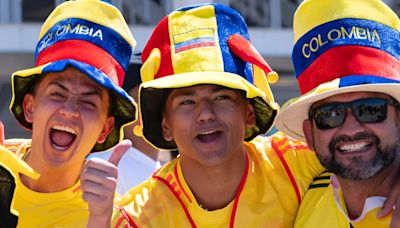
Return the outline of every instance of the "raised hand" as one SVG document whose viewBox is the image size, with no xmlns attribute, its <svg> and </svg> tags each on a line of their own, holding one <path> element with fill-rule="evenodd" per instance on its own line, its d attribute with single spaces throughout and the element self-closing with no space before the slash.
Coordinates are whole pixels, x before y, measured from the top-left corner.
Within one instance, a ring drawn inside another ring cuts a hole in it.
<svg viewBox="0 0 400 228">
<path fill-rule="evenodd" d="M 81 188 L 83 193 L 82 198 L 88 203 L 89 211 L 89 218 L 87 227 L 110 227 L 110 223 L 113 209 L 113 203 L 117 181 L 118 173 L 117 167 L 121 158 L 131 146 L 131 142 L 128 140 L 124 140 L 118 144 L 113 151 L 108 161 L 99 158 L 95 158 L 86 161 L 80 176 Z"/>
</svg>

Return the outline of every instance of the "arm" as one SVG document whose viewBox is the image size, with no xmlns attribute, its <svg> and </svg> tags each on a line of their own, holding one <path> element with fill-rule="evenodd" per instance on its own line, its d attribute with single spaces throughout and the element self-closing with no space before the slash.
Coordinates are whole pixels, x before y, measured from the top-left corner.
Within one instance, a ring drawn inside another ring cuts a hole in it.
<svg viewBox="0 0 400 228">
<path fill-rule="evenodd" d="M 81 188 L 83 193 L 82 198 L 88 203 L 89 211 L 89 217 L 87 227 L 110 227 L 111 218 L 113 209 L 113 203 L 117 180 L 118 171 L 117 166 L 121 157 L 131 146 L 130 140 L 124 140 L 115 147 L 108 161 L 96 158 L 86 161 L 82 171 L 80 179 L 81 181 Z"/>
</svg>

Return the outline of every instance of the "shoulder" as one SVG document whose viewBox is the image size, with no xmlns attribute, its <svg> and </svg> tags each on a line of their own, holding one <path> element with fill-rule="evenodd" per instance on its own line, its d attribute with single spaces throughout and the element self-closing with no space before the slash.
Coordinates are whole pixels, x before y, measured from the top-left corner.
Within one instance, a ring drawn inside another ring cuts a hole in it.
<svg viewBox="0 0 400 228">
<path fill-rule="evenodd" d="M 275 160 L 279 161 L 283 158 L 288 162 L 304 162 L 302 163 L 314 162 L 319 163 L 315 154 L 312 150 L 310 150 L 307 144 L 303 142 L 290 137 L 280 131 L 271 136 L 259 136 L 254 139 L 250 142 L 245 144 L 249 149 L 265 159 L 273 161 Z"/>
<path fill-rule="evenodd" d="M 29 176 L 35 179 L 39 178 L 39 174 L 32 169 L 31 167 L 12 151 L 5 147 L 1 146 L 0 147 L 0 154 L 1 152 L 0 161 L 0 167 L 1 165 L 3 171 L 9 172 L 9 174 L 15 176 L 19 173 Z"/>
<path fill-rule="evenodd" d="M 336 210 L 334 199 L 330 182 L 331 173 L 325 172 L 314 178 L 309 186 L 307 191 L 301 203 L 296 219 L 296 227 L 324 227 L 323 223 L 329 227 L 335 227 L 331 225 L 337 220 Z"/>
<path fill-rule="evenodd" d="M 150 199 L 153 199 L 158 195 L 163 193 L 159 191 L 165 191 L 167 187 L 165 186 L 164 181 L 168 180 L 169 176 L 174 172 L 174 168 L 176 164 L 176 159 L 165 165 L 158 170 L 149 178 L 143 182 L 129 190 L 123 197 L 122 195 L 119 205 L 124 206 L 130 204 L 139 204 L 139 202 L 146 202 Z"/>
<path fill-rule="evenodd" d="M 22 157 L 26 154 L 28 150 L 31 146 L 31 139 L 15 138 L 11 138 L 13 139 L 6 139 L 4 142 L 4 147 L 6 148 L 17 155 L 17 156 Z"/>
</svg>

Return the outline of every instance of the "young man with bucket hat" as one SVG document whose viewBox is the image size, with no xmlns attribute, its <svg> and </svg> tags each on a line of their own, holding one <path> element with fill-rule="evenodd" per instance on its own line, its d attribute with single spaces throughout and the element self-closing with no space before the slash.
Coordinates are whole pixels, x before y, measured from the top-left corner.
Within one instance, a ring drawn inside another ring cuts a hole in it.
<svg viewBox="0 0 400 228">
<path fill-rule="evenodd" d="M 112 202 L 114 198 L 105 193 L 114 192 L 117 172 L 116 165 L 125 148 L 119 147 L 110 159 L 110 163 L 102 163 L 101 159 L 85 162 L 86 156 L 91 152 L 103 151 L 113 147 L 123 138 L 122 127 L 135 119 L 135 102 L 121 87 L 130 59 L 135 42 L 123 17 L 116 7 L 107 2 L 95 0 L 79 0 L 65 2 L 56 7 L 43 24 L 35 52 L 35 68 L 15 72 L 12 76 L 13 97 L 10 106 L 11 111 L 22 126 L 32 131 L 32 140 L 9 149 L 16 150 L 16 154 L 1 156 L 0 163 L 11 185 L 9 192 L 2 192 L 2 198 L 11 196 L 8 207 L 14 216 L 13 225 L 20 227 L 80 227 L 95 225 L 87 222 L 90 217 L 92 221 L 99 222 L 110 217 L 111 211 L 104 210 L 98 202 Z M 102 192 L 94 188 L 102 185 Z M 85 171 L 81 174 L 83 167 Z"/>
<path fill-rule="evenodd" d="M 180 155 L 172 161 L 153 174 L 151 178 L 129 191 L 121 200 L 112 221 L 113 226 L 166 227 L 292 227 L 301 198 L 313 178 L 323 170 L 314 153 L 309 151 L 305 144 L 290 139 L 279 133 L 270 138 L 254 138 L 270 129 L 279 107 L 275 102 L 267 81 L 272 82 L 277 80 L 277 76 L 250 43 L 246 24 L 238 12 L 226 6 L 218 4 L 201 4 L 182 8 L 174 11 L 159 22 L 144 49 L 142 55 L 143 65 L 141 71 L 142 83 L 139 91 L 140 115 L 140 126 L 134 130 L 156 147 L 167 150 L 178 149 Z"/>
<path fill-rule="evenodd" d="M 392 216 L 383 217 L 377 215 L 385 200 L 391 193 L 392 189 L 399 186 L 398 182 L 400 169 L 400 61 L 400 22 L 398 16 L 380 0 L 324 0 L 305 0 L 295 12 L 294 23 L 295 43 L 292 56 L 299 87 L 302 95 L 286 103 L 277 117 L 276 124 L 278 129 L 299 140 L 306 140 L 308 144 L 317 154 L 320 161 L 325 167 L 327 172 L 315 178 L 303 200 L 296 221 L 296 227 L 388 227 Z M 399 227 L 393 220 L 391 227 Z"/>
</svg>

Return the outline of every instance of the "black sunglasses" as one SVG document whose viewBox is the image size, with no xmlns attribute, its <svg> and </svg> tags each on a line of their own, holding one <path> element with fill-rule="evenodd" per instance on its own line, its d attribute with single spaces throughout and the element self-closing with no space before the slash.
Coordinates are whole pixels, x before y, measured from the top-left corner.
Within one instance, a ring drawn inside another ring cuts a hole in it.
<svg viewBox="0 0 400 228">
<path fill-rule="evenodd" d="M 387 115 L 387 106 L 388 104 L 393 106 L 397 109 L 399 109 L 399 102 L 392 99 L 389 99 L 373 97 L 374 98 L 365 98 L 359 99 L 349 102 L 337 102 L 324 104 L 310 109 L 309 112 L 309 119 L 314 119 L 315 122 L 318 128 L 322 130 L 326 129 L 330 129 L 338 127 L 343 124 L 347 114 L 347 110 L 351 107 L 352 115 L 361 123 L 377 123 L 381 122 L 385 120 Z"/>
</svg>

